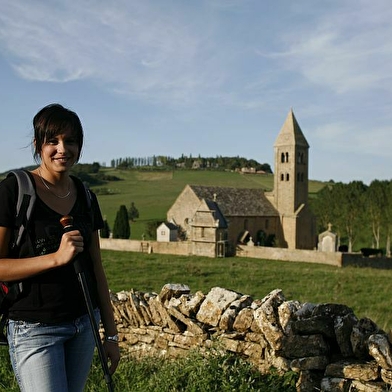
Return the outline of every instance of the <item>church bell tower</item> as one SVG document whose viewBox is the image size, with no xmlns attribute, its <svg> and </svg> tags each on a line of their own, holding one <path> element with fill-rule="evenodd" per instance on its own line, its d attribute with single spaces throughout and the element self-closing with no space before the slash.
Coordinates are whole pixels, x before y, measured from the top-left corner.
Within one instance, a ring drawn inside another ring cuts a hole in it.
<svg viewBox="0 0 392 392">
<path fill-rule="evenodd" d="M 307 229 L 300 226 L 305 223 L 303 218 L 304 214 L 309 216 L 308 205 L 308 190 L 309 154 L 308 156 L 309 145 L 294 115 L 293 110 L 290 110 L 277 138 L 274 145 L 275 172 L 274 175 L 274 204 L 279 212 L 285 241 L 288 248 L 294 249 L 303 248 L 309 248 L 311 245 L 304 244 L 310 240 L 302 238 L 301 230 Z"/>
</svg>

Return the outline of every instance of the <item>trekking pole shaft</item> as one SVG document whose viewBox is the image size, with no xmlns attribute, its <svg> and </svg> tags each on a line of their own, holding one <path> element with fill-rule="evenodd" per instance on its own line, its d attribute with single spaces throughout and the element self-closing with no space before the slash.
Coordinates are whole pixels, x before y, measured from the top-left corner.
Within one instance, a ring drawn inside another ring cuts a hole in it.
<svg viewBox="0 0 392 392">
<path fill-rule="evenodd" d="M 97 324 L 95 320 L 94 311 L 88 286 L 82 266 L 80 260 L 76 257 L 74 260 L 74 268 L 78 278 L 79 283 L 81 287 L 84 297 L 92 330 L 94 336 L 95 344 L 96 345 L 105 379 L 109 392 L 114 392 L 113 382 L 110 374 L 105 353 L 101 339 L 99 334 L 99 330 Z M 65 232 L 73 230 L 73 218 L 70 216 L 65 216 L 60 219 L 60 222 L 63 226 Z"/>
<path fill-rule="evenodd" d="M 82 271 L 76 271 L 79 269 L 77 265 L 78 263 L 76 260 L 75 265 L 75 270 L 77 273 L 78 279 L 82 289 L 87 307 L 87 308 L 96 346 L 100 359 L 101 364 L 104 374 L 105 381 L 110 392 L 114 392 L 112 380 L 109 370 L 102 342 L 99 334 L 99 330 L 97 324 L 95 320 L 94 312 L 85 276 Z"/>
</svg>

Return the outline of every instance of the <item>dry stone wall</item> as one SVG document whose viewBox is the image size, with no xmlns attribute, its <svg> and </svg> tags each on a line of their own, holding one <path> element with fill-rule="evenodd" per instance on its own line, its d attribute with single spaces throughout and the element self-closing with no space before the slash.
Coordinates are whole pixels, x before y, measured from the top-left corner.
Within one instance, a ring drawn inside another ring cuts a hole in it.
<svg viewBox="0 0 392 392">
<path fill-rule="evenodd" d="M 131 290 L 112 294 L 112 301 L 122 347 L 135 357 L 157 355 L 171 358 L 186 354 L 192 349 L 206 350 L 213 347 L 242 355 L 265 374 L 273 367 L 283 373 L 291 370 L 299 373 L 297 391 L 388 391 L 392 383 L 392 357 L 389 336 L 370 319 L 358 319 L 350 308 L 344 305 L 331 303 L 321 304 L 303 303 L 286 299 L 281 289 L 276 289 L 261 299 L 254 299 L 250 296 L 216 286 L 206 294 L 199 292 L 192 294 L 188 286 L 179 284 L 166 284 L 159 294 Z"/>
</svg>

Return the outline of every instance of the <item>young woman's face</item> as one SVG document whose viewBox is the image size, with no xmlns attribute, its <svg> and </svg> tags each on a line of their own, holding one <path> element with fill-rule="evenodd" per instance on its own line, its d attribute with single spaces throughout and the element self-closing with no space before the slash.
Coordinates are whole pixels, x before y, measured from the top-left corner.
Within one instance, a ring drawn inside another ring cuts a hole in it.
<svg viewBox="0 0 392 392">
<path fill-rule="evenodd" d="M 46 140 L 42 146 L 41 153 L 41 162 L 47 169 L 56 172 L 63 172 L 69 170 L 77 160 L 79 155 L 79 146 L 77 141 L 74 136 L 73 132 L 71 130 L 67 130 L 62 133 Z"/>
</svg>

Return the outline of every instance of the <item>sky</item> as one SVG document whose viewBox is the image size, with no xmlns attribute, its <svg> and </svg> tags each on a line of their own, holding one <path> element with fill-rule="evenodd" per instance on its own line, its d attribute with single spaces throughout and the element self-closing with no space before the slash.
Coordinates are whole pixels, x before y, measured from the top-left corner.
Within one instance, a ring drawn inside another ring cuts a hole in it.
<svg viewBox="0 0 392 392">
<path fill-rule="evenodd" d="M 392 0 L 142 0 L 81 0 L 77 1 L 43 0 L 0 0 L 0 172 L 34 164 L 31 147 L 33 117 L 46 104 L 57 102 L 76 112 L 83 123 L 85 138 L 81 162 L 110 166 L 112 159 L 161 155 L 177 158 L 183 154 L 194 157 L 239 156 L 274 165 L 273 144 L 291 108 L 309 144 L 309 179 L 348 182 L 358 180 L 368 184 L 374 179 L 391 180 L 392 144 Z"/>
</svg>

